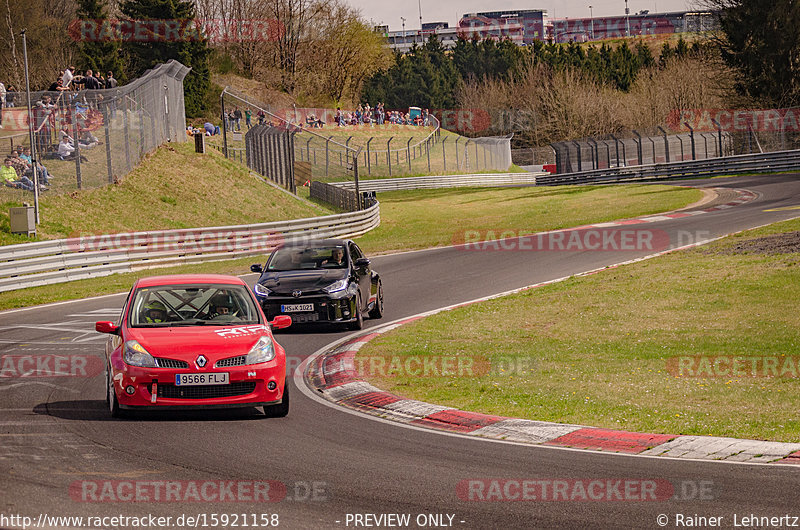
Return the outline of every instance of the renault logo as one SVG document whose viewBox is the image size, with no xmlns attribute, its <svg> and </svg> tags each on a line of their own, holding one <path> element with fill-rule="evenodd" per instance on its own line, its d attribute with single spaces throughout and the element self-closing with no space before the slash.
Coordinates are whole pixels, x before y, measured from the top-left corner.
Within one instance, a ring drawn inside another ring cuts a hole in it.
<svg viewBox="0 0 800 530">
<path fill-rule="evenodd" d="M 208 362 L 206 358 L 201 354 L 197 358 L 195 362 L 198 367 L 203 368 L 207 363 Z"/>
<path fill-rule="evenodd" d="M 292 291 L 292 296 L 296 298 L 300 297 L 302 295 L 302 291 L 300 290 L 296 290 Z"/>
</svg>

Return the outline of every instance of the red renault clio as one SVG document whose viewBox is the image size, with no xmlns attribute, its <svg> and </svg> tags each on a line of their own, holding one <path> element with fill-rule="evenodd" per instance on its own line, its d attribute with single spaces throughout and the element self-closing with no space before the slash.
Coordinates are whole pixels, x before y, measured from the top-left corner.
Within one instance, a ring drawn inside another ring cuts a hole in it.
<svg viewBox="0 0 800 530">
<path fill-rule="evenodd" d="M 111 334 L 106 346 L 106 370 L 107 402 L 112 416 L 119 417 L 129 411 L 146 409 L 226 408 L 262 406 L 267 417 L 280 417 L 288 414 L 289 404 L 285 350 L 274 340 L 271 330 L 291 326 L 291 317 L 279 316 L 268 323 L 249 286 L 238 277 L 218 275 L 174 275 L 143 278 L 134 284 L 128 296 L 118 322 L 96 322 L 96 331 Z"/>
</svg>

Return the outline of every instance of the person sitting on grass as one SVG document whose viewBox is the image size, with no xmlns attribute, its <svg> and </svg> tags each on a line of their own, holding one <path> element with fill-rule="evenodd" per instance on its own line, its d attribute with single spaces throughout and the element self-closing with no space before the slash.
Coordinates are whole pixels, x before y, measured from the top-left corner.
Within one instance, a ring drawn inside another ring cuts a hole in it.
<svg viewBox="0 0 800 530">
<path fill-rule="evenodd" d="M 12 160 L 10 157 L 6 157 L 2 167 L 0 167 L 0 181 L 2 181 L 5 186 L 30 191 L 34 191 L 34 185 L 32 181 L 26 177 L 19 177 L 12 164 Z"/>
<path fill-rule="evenodd" d="M 22 166 L 22 170 L 14 164 L 18 171 L 18 173 L 29 178 L 33 179 L 33 165 L 31 155 L 30 148 L 24 147 L 22 153 L 17 156 L 18 151 L 12 151 L 11 155 L 13 164 L 13 159 L 16 155 L 17 159 Z M 46 168 L 41 163 L 37 162 L 37 171 L 40 185 L 49 185 L 50 176 Z"/>
</svg>

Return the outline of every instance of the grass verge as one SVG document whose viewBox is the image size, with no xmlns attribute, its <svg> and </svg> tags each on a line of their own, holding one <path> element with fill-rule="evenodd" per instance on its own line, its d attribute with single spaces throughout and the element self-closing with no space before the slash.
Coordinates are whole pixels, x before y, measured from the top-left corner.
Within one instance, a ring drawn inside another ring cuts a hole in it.
<svg viewBox="0 0 800 530">
<path fill-rule="evenodd" d="M 379 372 L 367 377 L 374 385 L 410 398 L 491 414 L 625 430 L 678 434 L 711 435 L 796 442 L 800 436 L 796 412 L 800 406 L 800 313 L 800 234 L 794 234 L 794 244 L 771 253 L 758 252 L 751 240 L 771 234 L 800 230 L 799 219 L 735 235 L 703 247 L 677 252 L 657 258 L 431 316 L 380 336 L 358 352 L 364 359 L 442 356 L 489 358 L 491 371 L 469 371 L 446 377 L 423 377 Z M 778 377 L 752 366 L 752 358 L 773 359 Z M 694 359 L 691 369 L 681 369 L 680 359 L 703 357 L 710 363 L 705 366 Z M 746 358 L 737 368 L 732 359 L 739 355 Z"/>
<path fill-rule="evenodd" d="M 662 186 L 633 186 L 594 187 L 530 188 L 422 190 L 381 194 L 381 226 L 358 239 L 368 253 L 449 245 L 460 229 L 508 229 L 532 231 L 553 229 L 669 210 L 695 202 L 702 194 L 699 190 Z M 230 274 L 248 273 L 250 264 L 263 261 L 263 256 L 229 261 L 145 271 L 0 293 L 0 310 L 128 290 L 134 278 L 165 273 L 216 272 Z M 207 196 L 198 196 L 196 208 L 208 208 Z M 290 197 L 269 188 L 275 195 L 276 200 Z M 98 209 L 97 223 L 106 222 Z M 114 211 L 109 209 L 105 216 L 113 218 Z M 159 208 L 168 210 L 173 207 L 166 203 Z M 208 223 L 224 224 L 217 219 Z M 155 224 L 154 228 L 169 227 Z"/>
<path fill-rule="evenodd" d="M 378 198 L 381 204 L 381 225 L 358 240 L 367 252 L 418 249 L 449 245 L 464 241 L 465 230 L 525 233 L 565 228 L 667 211 L 685 206 L 701 198 L 703 193 L 698 190 L 659 185 L 626 185 L 622 186 L 577 186 L 510 188 L 457 188 L 434 190 L 419 190 L 379 193 Z"/>
</svg>

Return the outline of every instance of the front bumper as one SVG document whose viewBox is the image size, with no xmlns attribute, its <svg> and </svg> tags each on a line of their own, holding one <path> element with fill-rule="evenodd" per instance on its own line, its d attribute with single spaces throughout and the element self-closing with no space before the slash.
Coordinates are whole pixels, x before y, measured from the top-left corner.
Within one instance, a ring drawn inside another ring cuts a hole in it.
<svg viewBox="0 0 800 530">
<path fill-rule="evenodd" d="M 121 370 L 114 372 L 114 387 L 120 407 L 124 409 L 137 408 L 222 408 L 259 406 L 280 403 L 283 395 L 285 380 L 285 361 L 281 359 L 262 364 L 220 368 L 192 369 L 143 368 L 124 365 Z M 224 385 L 180 386 L 176 385 L 176 374 L 197 373 L 219 373 L 226 371 L 229 375 L 229 383 Z M 274 390 L 269 388 L 269 383 L 274 383 Z"/>
<path fill-rule="evenodd" d="M 356 317 L 356 297 L 352 296 L 341 298 L 334 298 L 320 295 L 296 298 L 292 297 L 271 296 L 267 298 L 259 298 L 263 310 L 269 321 L 280 315 L 292 316 L 292 324 L 315 323 L 345 323 L 354 321 Z M 282 311 L 283 306 L 297 304 L 313 304 L 313 311 L 302 312 Z"/>
</svg>

